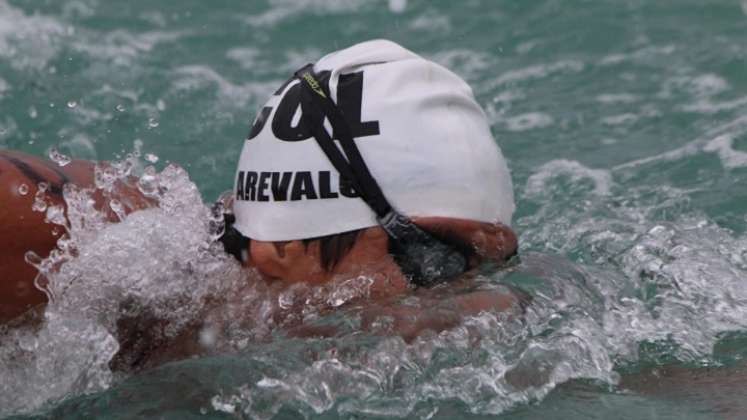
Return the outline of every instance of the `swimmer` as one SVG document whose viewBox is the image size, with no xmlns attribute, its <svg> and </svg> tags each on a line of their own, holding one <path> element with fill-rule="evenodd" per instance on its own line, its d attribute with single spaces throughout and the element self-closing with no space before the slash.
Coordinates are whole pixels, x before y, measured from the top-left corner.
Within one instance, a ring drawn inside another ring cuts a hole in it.
<svg viewBox="0 0 747 420">
<path fill-rule="evenodd" d="M 485 261 L 503 262 L 517 251 L 517 238 L 509 226 L 514 208 L 511 180 L 505 160 L 490 133 L 488 122 L 468 85 L 454 73 L 391 42 L 376 39 L 325 56 L 315 64 L 304 67 L 275 92 L 257 116 L 241 151 L 233 193 L 231 224 L 223 240 L 227 250 L 248 266 L 255 267 L 268 282 L 324 284 L 337 277 L 372 276 L 371 295 L 386 297 L 456 279 Z M 465 310 L 506 309 L 514 301 L 510 296 L 475 297 L 464 304 Z"/>
<path fill-rule="evenodd" d="M 325 56 L 315 64 L 302 68 L 277 90 L 259 112 L 243 146 L 230 199 L 225 201 L 227 228 L 221 240 L 227 252 L 277 290 L 299 284 L 318 286 L 343 278 L 365 276 L 371 279 L 369 299 L 378 302 L 457 281 L 486 261 L 501 264 L 517 252 L 517 239 L 510 226 L 514 205 L 510 174 L 500 150 L 491 136 L 487 119 L 468 85 L 454 73 L 391 42 L 376 39 Z M 37 158 L 2 151 L 0 182 L 4 190 L 3 203 L 16 200 L 0 214 L 1 239 L 13 245 L 3 251 L 2 295 L 9 315 L 44 301 L 42 296 L 30 286 L 34 273 L 21 263 L 26 249 L 45 256 L 56 241 L 40 214 L 30 210 L 38 180 L 54 181 L 57 190 L 64 181 L 86 186 L 92 184 L 92 164 L 77 162 L 60 169 Z M 519 307 L 519 297 L 514 293 L 480 292 L 464 294 L 453 300 L 465 315 L 486 311 L 504 311 Z M 425 314 L 399 330 L 412 337 L 425 329 L 446 329 L 452 324 Z M 129 186 L 120 187 L 122 196 L 129 197 L 128 212 L 150 205 Z M 412 318 L 407 309 L 379 305 L 377 310 L 399 319 Z M 17 276 L 28 284 L 22 292 L 9 276 L 25 270 Z M 18 193 L 21 182 L 31 187 L 26 195 Z M 36 177 L 22 170 L 23 164 L 35 169 Z"/>
</svg>

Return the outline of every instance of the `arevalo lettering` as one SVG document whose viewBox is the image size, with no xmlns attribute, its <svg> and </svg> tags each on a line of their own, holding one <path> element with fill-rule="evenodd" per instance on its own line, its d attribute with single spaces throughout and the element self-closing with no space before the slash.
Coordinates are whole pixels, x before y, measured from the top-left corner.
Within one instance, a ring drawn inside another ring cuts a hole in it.
<svg viewBox="0 0 747 420">
<path fill-rule="evenodd" d="M 352 186 L 342 178 L 333 189 L 331 171 L 264 172 L 246 171 L 239 171 L 237 176 L 236 189 L 236 200 L 245 201 L 268 202 L 311 200 L 322 199 L 335 199 L 341 196 L 352 198 L 359 197 Z"/>
</svg>

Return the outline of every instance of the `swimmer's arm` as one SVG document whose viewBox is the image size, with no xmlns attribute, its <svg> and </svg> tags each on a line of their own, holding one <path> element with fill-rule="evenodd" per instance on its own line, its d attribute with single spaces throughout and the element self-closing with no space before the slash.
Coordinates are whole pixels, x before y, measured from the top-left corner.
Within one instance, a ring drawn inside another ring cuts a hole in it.
<svg viewBox="0 0 747 420">
<path fill-rule="evenodd" d="M 32 210 L 40 182 L 48 186 L 43 198 L 47 205 L 65 206 L 63 190 L 65 184 L 71 184 L 86 188 L 94 186 L 94 162 L 75 160 L 63 166 L 39 157 L 8 150 L 0 150 L 0 324 L 16 317 L 29 309 L 46 301 L 46 296 L 33 285 L 37 274 L 36 269 L 25 262 L 25 255 L 29 250 L 45 258 L 55 246 L 63 230 L 45 221 L 45 213 Z M 126 213 L 154 205 L 139 193 L 134 182 L 123 182 L 116 185 L 112 194 L 103 194 L 100 190 L 94 194 L 95 208 L 105 211 L 111 221 L 119 220 L 108 204 L 114 197 L 121 202 Z"/>
</svg>

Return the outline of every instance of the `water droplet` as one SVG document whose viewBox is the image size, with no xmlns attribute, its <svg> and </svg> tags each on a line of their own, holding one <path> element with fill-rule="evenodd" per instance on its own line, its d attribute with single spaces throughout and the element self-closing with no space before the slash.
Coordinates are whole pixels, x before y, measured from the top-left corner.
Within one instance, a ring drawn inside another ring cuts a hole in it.
<svg viewBox="0 0 747 420">
<path fill-rule="evenodd" d="M 73 160 L 68 156 L 61 153 L 55 148 L 50 148 L 48 155 L 49 159 L 53 161 L 59 165 L 59 166 L 63 167 L 69 164 Z"/>
<path fill-rule="evenodd" d="M 41 197 L 38 193 L 36 194 L 34 202 L 32 206 L 32 210 L 38 212 L 45 212 L 47 208 L 47 204 L 45 200 L 44 199 L 43 194 Z"/>
<path fill-rule="evenodd" d="M 41 265 L 43 261 L 43 258 L 36 254 L 35 252 L 31 251 L 27 251 L 24 256 L 24 257 L 25 262 L 37 267 Z"/>
<path fill-rule="evenodd" d="M 38 113 L 37 109 L 33 106 L 31 106 L 28 111 L 29 117 L 33 119 L 37 118 L 38 114 Z"/>
<path fill-rule="evenodd" d="M 158 99 L 156 103 L 156 107 L 159 111 L 163 111 L 166 109 L 166 105 L 164 101 L 162 99 Z"/>
<path fill-rule="evenodd" d="M 38 212 L 45 212 L 47 208 L 47 204 L 45 200 L 45 194 L 50 185 L 44 182 L 37 183 L 37 191 L 34 198 L 34 202 L 32 205 L 32 210 Z"/>
<path fill-rule="evenodd" d="M 75 108 L 77 106 L 77 102 L 73 100 L 71 100 L 67 102 L 67 107 L 71 109 Z"/>
<path fill-rule="evenodd" d="M 159 126 L 159 122 L 154 118 L 150 118 L 148 121 L 148 125 L 150 129 L 155 128 Z"/>
<path fill-rule="evenodd" d="M 20 184 L 18 188 L 18 193 L 23 196 L 27 195 L 29 191 L 29 188 L 27 184 Z"/>
<path fill-rule="evenodd" d="M 109 205 L 112 211 L 116 214 L 120 221 L 124 220 L 126 216 L 125 208 L 124 207 L 121 202 L 115 199 L 111 199 L 113 200 L 110 200 Z"/>
<path fill-rule="evenodd" d="M 65 226 L 66 222 L 64 211 L 64 207 L 59 205 L 55 205 L 47 207 L 45 221 L 57 225 Z"/>
<path fill-rule="evenodd" d="M 52 108 L 56 107 L 55 106 L 55 104 L 53 103 L 49 103 L 49 107 Z"/>
<path fill-rule="evenodd" d="M 151 163 L 156 163 L 159 161 L 159 157 L 157 155 L 150 153 L 146 153 L 145 156 L 145 160 Z"/>
<path fill-rule="evenodd" d="M 118 112 L 124 112 L 126 108 L 122 104 L 118 104 L 115 108 Z"/>
<path fill-rule="evenodd" d="M 138 188 L 145 196 L 152 197 L 156 196 L 158 193 L 159 185 L 159 181 L 157 173 L 153 166 L 147 166 L 144 170 L 142 175 L 138 181 Z"/>
</svg>

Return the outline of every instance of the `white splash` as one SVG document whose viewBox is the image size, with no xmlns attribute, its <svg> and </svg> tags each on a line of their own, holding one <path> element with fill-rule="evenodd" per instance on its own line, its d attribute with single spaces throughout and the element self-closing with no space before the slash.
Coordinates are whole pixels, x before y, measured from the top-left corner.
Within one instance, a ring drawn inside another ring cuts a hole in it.
<svg viewBox="0 0 747 420">
<path fill-rule="evenodd" d="M 200 194 L 183 169 L 172 165 L 158 173 L 152 168 L 146 170 L 150 184 L 146 193 L 158 206 L 125 215 L 124 203 L 114 197 L 107 200 L 119 223 L 111 223 L 105 212 L 94 209 L 93 194 L 102 194 L 106 199 L 119 183 L 130 182 L 136 156 L 129 161 L 102 164 L 95 172 L 98 191 L 65 185 L 63 193 L 67 207 L 66 220 L 59 206 L 44 205 L 48 221 L 63 228 L 65 232 L 49 257 L 43 260 L 29 252 L 26 260 L 36 265 L 47 282 L 44 288 L 50 299 L 39 325 L 13 329 L 0 337 L 0 415 L 34 410 L 48 401 L 109 388 L 115 379 L 108 365 L 119 350 L 117 322 L 121 317 L 147 314 L 168 323 L 162 333 L 165 338 L 178 334 L 181 329 L 198 317 L 211 296 L 229 296 L 245 280 L 237 264 L 215 243 L 214 216 L 203 204 Z"/>
</svg>

